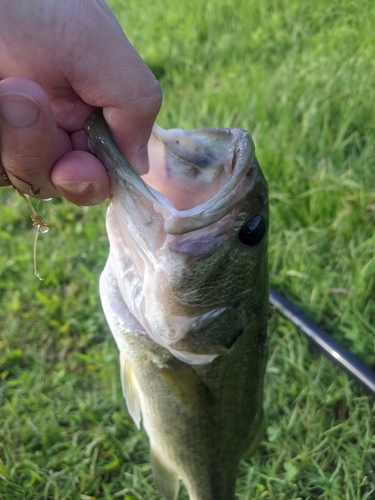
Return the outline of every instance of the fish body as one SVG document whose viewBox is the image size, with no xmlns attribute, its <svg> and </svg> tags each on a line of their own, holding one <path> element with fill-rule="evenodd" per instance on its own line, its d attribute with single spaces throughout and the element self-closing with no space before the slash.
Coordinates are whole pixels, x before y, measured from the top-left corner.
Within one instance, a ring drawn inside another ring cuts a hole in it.
<svg viewBox="0 0 375 500">
<path fill-rule="evenodd" d="M 137 426 L 142 423 L 150 440 L 151 460 L 157 487 L 165 500 L 176 499 L 180 479 L 184 484 L 191 500 L 234 500 L 237 468 L 240 458 L 254 453 L 262 437 L 263 425 L 262 396 L 267 344 L 268 292 L 267 259 L 268 200 L 266 182 L 255 157 L 253 143 L 247 132 L 237 129 L 199 129 L 187 132 L 177 129 L 167 131 L 155 126 L 149 146 L 150 172 L 141 179 L 132 169 L 115 145 L 101 114 L 95 114 L 87 120 L 86 127 L 90 148 L 108 168 L 112 183 L 112 201 L 107 214 L 107 227 L 110 243 L 110 254 L 100 281 L 100 291 L 104 312 L 119 349 L 123 390 L 129 411 Z"/>
</svg>

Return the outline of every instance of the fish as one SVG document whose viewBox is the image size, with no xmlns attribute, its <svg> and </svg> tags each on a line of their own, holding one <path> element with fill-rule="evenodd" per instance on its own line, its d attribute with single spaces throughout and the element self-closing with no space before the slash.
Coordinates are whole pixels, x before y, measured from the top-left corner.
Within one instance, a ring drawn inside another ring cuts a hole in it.
<svg viewBox="0 0 375 500">
<path fill-rule="evenodd" d="M 109 257 L 100 278 L 100 294 L 104 313 L 119 350 L 122 389 L 129 413 L 139 429 L 142 425 L 150 441 L 150 457 L 155 484 L 164 500 L 176 500 L 182 480 L 191 500 L 234 500 L 239 461 L 254 454 L 262 440 L 264 431 L 263 384 L 267 352 L 268 292 L 267 250 L 269 219 L 267 183 L 256 159 L 253 142 L 247 131 L 234 128 L 203 128 L 186 131 L 179 129 L 165 130 L 155 124 L 148 146 L 150 171 L 139 177 L 117 147 L 102 114 L 98 112 L 88 118 L 85 125 L 90 151 L 98 157 L 108 170 L 112 187 L 111 203 L 107 212 L 106 223 L 110 246 Z"/>
</svg>

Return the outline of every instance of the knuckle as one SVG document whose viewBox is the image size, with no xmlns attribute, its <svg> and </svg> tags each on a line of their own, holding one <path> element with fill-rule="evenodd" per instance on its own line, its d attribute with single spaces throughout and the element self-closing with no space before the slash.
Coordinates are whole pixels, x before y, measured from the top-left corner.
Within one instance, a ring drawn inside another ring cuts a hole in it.
<svg viewBox="0 0 375 500">
<path fill-rule="evenodd" d="M 162 101 L 162 92 L 159 84 L 152 73 L 150 71 L 146 79 L 142 79 L 136 93 L 128 99 L 127 105 L 132 107 L 137 110 L 138 116 L 146 121 L 154 120 L 160 109 Z"/>
</svg>

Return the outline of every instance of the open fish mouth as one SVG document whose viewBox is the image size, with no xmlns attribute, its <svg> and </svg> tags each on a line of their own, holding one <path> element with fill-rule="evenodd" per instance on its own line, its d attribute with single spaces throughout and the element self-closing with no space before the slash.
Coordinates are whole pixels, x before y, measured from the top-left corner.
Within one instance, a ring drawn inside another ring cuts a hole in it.
<svg viewBox="0 0 375 500">
<path fill-rule="evenodd" d="M 90 150 L 98 157 L 110 172 L 113 182 L 113 191 L 131 187 L 138 192 L 140 196 L 152 204 L 154 210 L 162 215 L 165 221 L 164 230 L 170 234 L 181 234 L 205 227 L 221 219 L 233 209 L 252 187 L 257 169 L 252 139 L 246 131 L 239 129 L 205 128 L 188 131 L 177 129 L 165 130 L 155 124 L 148 144 L 150 163 L 150 170 L 146 175 L 139 176 L 119 150 L 113 140 L 101 113 L 96 113 L 87 119 L 86 124 Z"/>
</svg>

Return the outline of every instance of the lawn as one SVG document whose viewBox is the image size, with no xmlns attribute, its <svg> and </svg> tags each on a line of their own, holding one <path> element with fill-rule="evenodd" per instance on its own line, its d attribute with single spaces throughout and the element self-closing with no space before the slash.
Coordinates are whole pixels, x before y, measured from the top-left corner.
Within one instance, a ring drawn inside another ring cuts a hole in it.
<svg viewBox="0 0 375 500">
<path fill-rule="evenodd" d="M 362 360 L 375 369 L 375 5 L 372 0 L 212 0 L 191 2 L 111 0 L 110 4 L 132 43 L 159 79 L 165 99 L 157 122 L 164 127 L 236 126 L 249 130 L 255 140 L 258 159 L 269 182 L 271 218 L 269 257 L 271 284 L 298 304 L 309 315 Z M 110 500 L 160 499 L 154 488 L 145 433 L 137 431 L 127 413 L 120 386 L 117 350 L 102 315 L 97 282 L 109 251 L 104 223 L 106 206 L 79 208 L 62 200 L 34 203 L 51 230 L 38 238 L 37 265 L 43 282 L 34 277 L 33 261 L 34 230 L 29 206 L 9 187 L 0 191 L 0 325 L 0 499 Z M 375 406 L 373 401 L 340 370 L 313 349 L 292 325 L 276 313 L 270 320 L 270 346 L 265 388 L 266 435 L 255 458 L 240 464 L 237 487 L 238 499 L 375 500 Z M 179 499 L 188 499 L 183 489 Z"/>
</svg>

